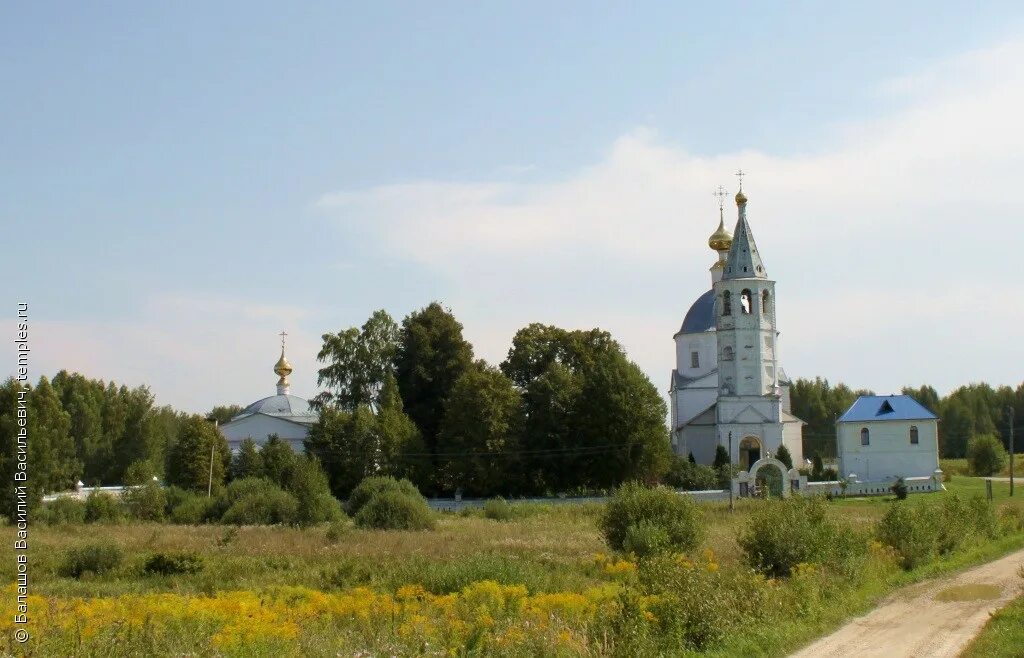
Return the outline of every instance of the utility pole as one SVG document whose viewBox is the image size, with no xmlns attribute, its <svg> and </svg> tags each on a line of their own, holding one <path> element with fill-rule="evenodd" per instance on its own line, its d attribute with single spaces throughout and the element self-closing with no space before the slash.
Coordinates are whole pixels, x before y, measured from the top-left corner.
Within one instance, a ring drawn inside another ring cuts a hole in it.
<svg viewBox="0 0 1024 658">
<path fill-rule="evenodd" d="M 208 498 L 212 498 L 212 480 L 214 459 L 214 455 L 216 444 L 216 440 L 211 441 L 211 451 L 209 467 L 208 490 Z M 218 426 L 218 420 L 214 418 L 214 424 L 215 430 L 219 431 Z"/>
<path fill-rule="evenodd" d="M 1008 405 L 1006 410 L 1009 428 L 1009 458 L 1010 496 L 1014 496 L 1014 456 L 1015 452 L 1014 439 L 1014 406 Z"/>
<path fill-rule="evenodd" d="M 731 430 L 728 434 L 729 454 L 729 462 L 727 465 L 729 476 L 729 508 L 730 512 L 734 512 L 734 501 L 732 475 L 732 434 Z"/>
</svg>

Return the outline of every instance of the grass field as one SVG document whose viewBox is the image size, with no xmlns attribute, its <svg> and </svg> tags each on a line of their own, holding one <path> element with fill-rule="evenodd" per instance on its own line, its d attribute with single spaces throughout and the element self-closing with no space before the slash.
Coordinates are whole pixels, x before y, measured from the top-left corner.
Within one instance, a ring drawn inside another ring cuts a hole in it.
<svg viewBox="0 0 1024 658">
<path fill-rule="evenodd" d="M 125 655 L 135 650 L 157 655 L 353 655 L 470 655 L 472 646 L 479 655 L 631 655 L 621 633 L 623 598 L 636 580 L 637 565 L 627 556 L 613 556 L 596 528 L 602 505 L 550 506 L 518 505 L 513 520 L 496 521 L 473 515 L 441 514 L 434 531 L 413 532 L 349 529 L 330 539 L 326 528 L 191 526 L 139 523 L 111 525 L 34 526 L 31 531 L 32 613 L 38 625 L 29 647 L 36 655 Z M 894 588 L 925 577 L 992 558 L 1024 544 L 1024 535 L 1018 533 L 975 545 L 908 573 L 879 558 L 858 580 L 845 583 L 824 575 L 769 582 L 761 589 L 777 596 L 779 609 L 748 629 L 706 647 L 704 655 L 781 655 L 864 610 Z M 709 537 L 692 558 L 711 585 L 745 573 L 736 538 L 757 501 L 739 501 L 733 514 L 722 504 L 704 505 Z M 97 543 L 115 544 L 124 554 L 122 562 L 106 573 L 75 578 L 60 575 L 67 550 Z M 833 500 L 827 507 L 830 515 L 865 532 L 886 512 L 889 498 Z M 197 553 L 203 566 L 197 573 L 146 575 L 144 563 L 155 554 Z M 984 493 L 983 481 L 954 476 L 947 488 L 967 496 Z M 1011 500 L 1005 484 L 995 484 L 996 504 L 1024 509 L 1024 490 Z M 18 654 L 25 648 L 9 641 L 11 612 L 6 607 L 0 649 Z M 7 582 L 15 581 L 14 564 L 7 562 L 2 569 Z M 911 505 L 946 494 L 911 495 Z"/>
<path fill-rule="evenodd" d="M 1020 597 L 1008 606 L 994 614 L 981 633 L 962 654 L 962 658 L 1018 658 L 1024 654 L 1024 597 Z"/>
</svg>

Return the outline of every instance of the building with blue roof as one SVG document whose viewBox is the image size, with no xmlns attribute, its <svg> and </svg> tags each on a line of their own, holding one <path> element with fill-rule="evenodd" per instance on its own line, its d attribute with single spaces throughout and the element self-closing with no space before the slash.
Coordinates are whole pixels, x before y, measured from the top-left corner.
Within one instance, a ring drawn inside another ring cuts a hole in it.
<svg viewBox="0 0 1024 658">
<path fill-rule="evenodd" d="M 931 477 L 939 467 L 939 454 L 937 436 L 938 416 L 908 395 L 872 396 L 860 396 L 836 422 L 838 458 L 843 476 L 848 478 L 852 475 L 862 482 L 886 482 L 901 478 Z"/>
</svg>

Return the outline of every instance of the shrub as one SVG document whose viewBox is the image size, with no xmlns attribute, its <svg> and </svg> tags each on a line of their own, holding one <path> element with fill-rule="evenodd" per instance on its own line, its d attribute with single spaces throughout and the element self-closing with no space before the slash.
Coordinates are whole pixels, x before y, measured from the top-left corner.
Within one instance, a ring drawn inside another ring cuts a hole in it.
<svg viewBox="0 0 1024 658">
<path fill-rule="evenodd" d="M 349 531 L 350 525 L 347 519 L 345 520 L 336 520 L 329 525 L 325 534 L 326 540 L 331 543 L 337 543 Z"/>
<path fill-rule="evenodd" d="M 994 436 L 987 434 L 972 437 L 968 442 L 967 449 L 967 459 L 973 474 L 979 476 L 991 476 L 1001 471 L 1007 463 L 1008 454 L 1001 441 Z"/>
<path fill-rule="evenodd" d="M 380 529 L 421 530 L 432 528 L 434 522 L 432 514 L 424 499 L 420 496 L 415 497 L 400 491 L 389 490 L 377 494 L 361 507 L 355 517 L 355 522 L 359 527 Z"/>
<path fill-rule="evenodd" d="M 669 471 L 665 477 L 665 483 L 670 486 L 688 491 L 697 491 L 714 489 L 718 487 L 718 480 L 717 473 L 713 468 L 695 463 L 677 456 L 673 460 Z"/>
<path fill-rule="evenodd" d="M 104 522 L 117 522 L 123 519 L 124 515 L 123 507 L 120 501 L 109 493 L 97 491 L 94 491 L 88 495 L 85 504 L 85 520 L 87 523 Z"/>
<path fill-rule="evenodd" d="M 157 470 L 151 462 L 147 460 L 140 460 L 131 463 L 126 469 L 122 480 L 125 485 L 130 486 L 135 486 L 147 484 L 153 481 L 154 476 L 158 475 Z"/>
<path fill-rule="evenodd" d="M 299 512 L 299 502 L 294 496 L 279 488 L 271 485 L 264 491 L 248 494 L 234 501 L 221 518 L 221 523 L 236 525 L 258 525 L 291 524 L 296 522 Z"/>
<path fill-rule="evenodd" d="M 1006 533 L 1014 533 L 1024 531 L 1024 508 L 1017 507 L 1010 505 L 1004 505 L 999 512 L 999 525 L 1002 531 Z"/>
<path fill-rule="evenodd" d="M 318 461 L 304 457 L 296 457 L 293 462 L 286 476 L 286 489 L 298 499 L 299 507 L 295 522 L 305 526 L 340 520 L 343 516 L 340 502 L 331 495 L 328 479 Z"/>
<path fill-rule="evenodd" d="M 489 519 L 501 521 L 511 520 L 514 515 L 511 505 L 501 497 L 498 497 L 487 500 L 484 505 L 484 516 Z"/>
<path fill-rule="evenodd" d="M 43 506 L 38 513 L 40 520 L 52 525 L 69 524 L 79 524 L 84 522 L 85 518 L 85 502 L 69 497 L 61 497 Z"/>
<path fill-rule="evenodd" d="M 214 504 L 213 500 L 204 496 L 190 494 L 182 498 L 172 507 L 169 516 L 170 520 L 176 524 L 189 525 L 197 525 L 205 521 L 209 520 L 211 511 Z"/>
<path fill-rule="evenodd" d="M 854 533 L 849 526 L 837 524 L 827 517 L 826 503 L 818 497 L 805 497 L 796 496 L 784 499 L 774 499 L 762 502 L 753 507 L 747 526 L 740 534 L 738 542 L 744 553 L 747 563 L 759 571 L 771 576 L 788 576 L 797 565 L 803 563 L 838 564 L 849 556 L 840 554 L 839 548 L 853 546 L 856 542 L 849 540 Z"/>
<path fill-rule="evenodd" d="M 167 501 L 166 494 L 161 486 L 155 482 L 151 481 L 125 491 L 122 499 L 130 515 L 135 519 L 147 521 L 160 521 L 164 520 Z"/>
<path fill-rule="evenodd" d="M 875 533 L 880 542 L 891 547 L 897 552 L 902 566 L 906 569 L 912 569 L 933 559 L 938 551 L 939 527 L 931 505 L 923 505 L 912 506 L 904 501 L 894 501 L 876 525 Z"/>
<path fill-rule="evenodd" d="M 627 483 L 621 487 L 607 504 L 599 524 L 607 542 L 613 549 L 626 550 L 627 538 L 646 547 L 657 546 L 662 550 L 691 551 L 701 543 L 706 533 L 701 512 L 696 503 L 687 496 L 680 495 L 665 487 L 647 488 L 637 483 Z M 660 532 L 667 538 L 662 541 Z"/>
<path fill-rule="evenodd" d="M 898 478 L 894 484 L 890 488 L 890 489 L 898 500 L 905 500 L 908 495 L 908 489 L 903 478 Z"/>
<path fill-rule="evenodd" d="M 378 494 L 387 491 L 396 491 L 415 498 L 423 498 L 415 486 L 407 479 L 397 480 L 392 477 L 384 476 L 364 478 L 355 488 L 350 495 L 344 510 L 353 518 L 369 500 Z"/>
<path fill-rule="evenodd" d="M 102 544 L 94 543 L 71 549 L 65 552 L 63 563 L 60 568 L 59 573 L 64 576 L 78 578 L 87 573 L 100 574 L 106 573 L 119 565 L 123 558 L 122 550 L 117 546 L 112 544 Z"/>
<path fill-rule="evenodd" d="M 635 524 L 628 526 L 623 543 L 623 550 L 632 553 L 641 558 L 668 552 L 671 548 L 671 542 L 668 532 L 660 526 L 647 520 L 642 520 Z"/>
<path fill-rule="evenodd" d="M 146 574 L 163 576 L 198 573 L 204 566 L 202 557 L 194 553 L 156 553 L 148 558 L 143 569 Z"/>
</svg>

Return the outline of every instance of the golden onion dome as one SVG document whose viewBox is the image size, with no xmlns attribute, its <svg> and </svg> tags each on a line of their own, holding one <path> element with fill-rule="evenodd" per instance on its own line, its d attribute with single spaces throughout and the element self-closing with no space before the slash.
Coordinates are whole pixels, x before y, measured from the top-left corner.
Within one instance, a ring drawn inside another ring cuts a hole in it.
<svg viewBox="0 0 1024 658">
<path fill-rule="evenodd" d="M 718 229 L 709 237 L 708 244 L 711 249 L 717 251 L 729 251 L 733 237 L 731 233 L 724 227 L 724 220 L 720 219 L 720 223 Z"/>
<path fill-rule="evenodd" d="M 747 197 L 743 194 L 742 189 L 736 193 L 735 200 L 738 205 L 744 205 L 747 201 Z"/>
<path fill-rule="evenodd" d="M 281 356 L 275 365 L 274 372 L 282 378 L 287 376 L 293 372 L 293 368 L 285 357 L 283 347 Z"/>
</svg>

